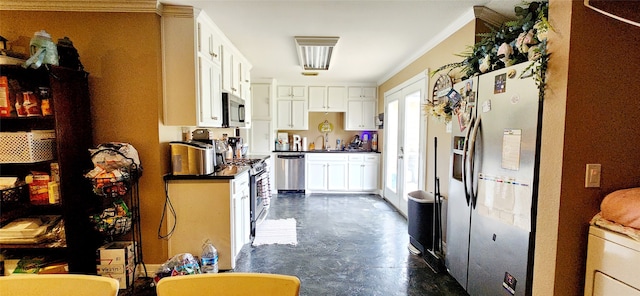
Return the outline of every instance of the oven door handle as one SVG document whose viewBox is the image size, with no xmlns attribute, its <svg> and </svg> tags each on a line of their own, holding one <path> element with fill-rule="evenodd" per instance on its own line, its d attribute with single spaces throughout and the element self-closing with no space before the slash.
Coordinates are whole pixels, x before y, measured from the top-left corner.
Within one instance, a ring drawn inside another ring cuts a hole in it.
<svg viewBox="0 0 640 296">
<path fill-rule="evenodd" d="M 261 212 L 259 217 L 256 220 L 256 226 L 260 224 L 266 220 L 267 215 L 268 217 L 269 208 L 267 205 L 262 212 Z"/>
</svg>

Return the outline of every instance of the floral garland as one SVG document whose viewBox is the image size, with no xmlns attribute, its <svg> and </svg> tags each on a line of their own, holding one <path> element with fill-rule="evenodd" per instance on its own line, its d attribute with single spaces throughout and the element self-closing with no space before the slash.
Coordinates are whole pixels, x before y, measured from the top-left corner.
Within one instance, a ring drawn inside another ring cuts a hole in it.
<svg viewBox="0 0 640 296">
<path fill-rule="evenodd" d="M 550 53 L 546 52 L 548 31 L 552 29 L 548 21 L 548 1 L 525 3 L 514 8 L 517 19 L 507 22 L 497 29 L 492 27 L 489 33 L 477 34 L 483 39 L 467 49 L 469 51 L 456 55 L 464 58 L 462 61 L 445 65 L 431 72 L 431 76 L 443 70 L 460 68 L 463 75 L 462 80 L 478 75 L 528 61 L 536 61 L 522 73 L 526 73 L 532 67 L 535 74 L 535 78 L 539 91 L 539 99 L 543 100 L 545 85 L 545 74 Z M 434 102 L 435 100 L 424 105 L 425 112 L 441 121 L 448 123 L 451 119 L 452 108 L 450 108 L 448 100 L 441 102 Z"/>
</svg>

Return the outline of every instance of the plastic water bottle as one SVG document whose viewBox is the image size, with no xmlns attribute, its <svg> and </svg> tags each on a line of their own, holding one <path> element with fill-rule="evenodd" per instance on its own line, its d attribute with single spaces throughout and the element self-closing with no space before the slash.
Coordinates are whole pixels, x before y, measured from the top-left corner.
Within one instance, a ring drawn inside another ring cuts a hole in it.
<svg viewBox="0 0 640 296">
<path fill-rule="evenodd" d="M 217 250 L 211 242 L 212 241 L 208 240 L 203 244 L 202 250 L 201 257 L 200 255 L 201 261 L 201 269 L 202 273 L 218 273 L 218 254 Z"/>
</svg>

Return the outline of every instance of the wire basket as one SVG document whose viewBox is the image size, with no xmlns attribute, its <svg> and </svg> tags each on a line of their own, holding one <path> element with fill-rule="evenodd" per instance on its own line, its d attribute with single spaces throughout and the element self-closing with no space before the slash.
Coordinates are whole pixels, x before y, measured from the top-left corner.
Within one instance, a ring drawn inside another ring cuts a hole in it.
<svg viewBox="0 0 640 296">
<path fill-rule="evenodd" d="M 105 218 L 101 218 L 95 219 L 95 215 L 94 217 L 95 229 L 103 235 L 108 236 L 112 236 L 121 235 L 127 233 L 131 230 L 132 222 L 132 218 L 125 216 L 120 216 Z"/>
<path fill-rule="evenodd" d="M 24 183 L 14 187 L 0 190 L 1 195 L 0 199 L 3 203 L 8 202 L 22 202 L 28 200 L 29 189 L 28 184 Z"/>
</svg>

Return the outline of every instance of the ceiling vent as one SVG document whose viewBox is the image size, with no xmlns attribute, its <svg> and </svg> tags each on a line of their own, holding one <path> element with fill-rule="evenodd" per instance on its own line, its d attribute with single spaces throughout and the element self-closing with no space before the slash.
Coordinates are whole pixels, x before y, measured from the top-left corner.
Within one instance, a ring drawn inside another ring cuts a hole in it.
<svg viewBox="0 0 640 296">
<path fill-rule="evenodd" d="M 328 70 L 332 55 L 333 50 L 339 38 L 340 37 L 322 37 L 300 36 L 296 36 L 295 39 L 299 61 L 304 70 L 311 71 Z"/>
</svg>

